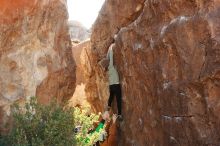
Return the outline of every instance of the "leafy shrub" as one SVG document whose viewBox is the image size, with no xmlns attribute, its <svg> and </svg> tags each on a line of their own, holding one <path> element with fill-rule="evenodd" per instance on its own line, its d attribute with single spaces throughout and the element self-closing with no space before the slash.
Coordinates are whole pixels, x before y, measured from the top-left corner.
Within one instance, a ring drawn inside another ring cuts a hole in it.
<svg viewBox="0 0 220 146">
<path fill-rule="evenodd" d="M 94 123 L 98 121 L 99 115 L 93 114 L 94 113 L 89 113 L 89 109 L 82 110 L 78 108 L 65 108 L 55 102 L 52 102 L 48 105 L 42 105 L 37 102 L 35 97 L 32 97 L 29 102 L 26 103 L 24 107 L 16 105 L 12 106 L 13 122 L 13 127 L 11 131 L 8 135 L 4 136 L 0 136 L 0 146 L 76 146 L 74 145 L 81 146 L 91 146 L 98 140 L 100 135 L 104 130 L 104 128 L 97 132 L 97 131 L 92 134 L 88 134 L 91 129 L 95 129 Z M 80 131 L 75 135 L 74 131 L 77 126 L 82 127 Z"/>
<path fill-rule="evenodd" d="M 75 136 L 73 131 L 74 127 L 74 119 L 73 117 L 74 113 L 74 109 L 68 108 L 70 109 L 65 109 L 61 106 L 54 102 L 53 102 L 48 105 L 42 105 L 37 103 L 36 98 L 30 98 L 30 102 L 26 103 L 24 108 L 16 105 L 12 108 L 13 120 L 13 127 L 11 131 L 8 136 L 1 137 L 0 144 L 2 146 L 75 146 Z"/>
</svg>

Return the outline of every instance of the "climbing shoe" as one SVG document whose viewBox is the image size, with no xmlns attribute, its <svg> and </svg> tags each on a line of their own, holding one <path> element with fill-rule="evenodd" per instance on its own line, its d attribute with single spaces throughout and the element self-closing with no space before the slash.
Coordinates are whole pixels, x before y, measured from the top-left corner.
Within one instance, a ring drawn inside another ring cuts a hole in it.
<svg viewBox="0 0 220 146">
<path fill-rule="evenodd" d="M 122 120 L 123 122 L 123 118 L 122 115 L 118 115 L 117 119 L 121 122 Z"/>
</svg>

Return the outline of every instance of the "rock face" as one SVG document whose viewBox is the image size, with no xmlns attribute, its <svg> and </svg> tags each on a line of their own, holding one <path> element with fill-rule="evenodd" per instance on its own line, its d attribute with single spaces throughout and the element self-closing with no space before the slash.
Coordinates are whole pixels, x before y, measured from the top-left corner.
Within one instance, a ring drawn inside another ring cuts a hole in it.
<svg viewBox="0 0 220 146">
<path fill-rule="evenodd" d="M 0 123 L 4 123 L 5 118 L 9 113 L 9 105 L 19 99 L 33 96 L 37 96 L 40 102 L 44 103 L 48 103 L 51 98 L 57 97 L 59 101 L 65 100 L 72 96 L 75 86 L 75 64 L 72 58 L 71 49 L 71 43 L 68 31 L 67 21 L 68 17 L 65 0 L 46 0 L 42 1 L 34 0 L 23 0 L 15 1 L 1 0 L 0 3 L 0 56 L 0 113 Z"/>
<path fill-rule="evenodd" d="M 90 40 L 87 41 L 83 42 L 82 42 L 72 47 L 72 51 L 73 57 L 75 60 L 77 69 L 76 70 L 76 84 L 78 84 L 85 83 L 84 72 L 84 68 L 83 68 L 86 57 L 87 59 L 86 54 L 87 50 L 90 50 L 91 46 Z"/>
<path fill-rule="evenodd" d="M 106 54 L 108 47 L 111 43 L 115 34 L 115 42 L 116 46 L 114 50 L 115 64 L 119 72 L 120 76 L 123 93 L 123 111 L 124 121 L 121 125 L 120 130 L 120 146 L 216 146 L 220 144 L 220 73 L 220 32 L 219 34 L 220 2 L 217 0 L 180 0 L 176 1 L 164 0 L 139 0 L 135 1 L 131 0 L 106 0 L 92 31 L 91 44 L 92 48 L 90 54 L 91 62 L 88 66 L 88 82 L 86 90 L 95 106 L 94 107 L 97 111 L 101 111 L 107 102 L 108 96 L 108 90 L 106 77 L 104 72 L 100 68 L 97 63 Z"/>
<path fill-rule="evenodd" d="M 71 40 L 76 41 L 77 41 L 81 42 L 86 40 L 90 37 L 90 33 L 88 29 L 83 26 L 80 22 L 76 21 L 69 21 L 68 26 L 69 24 L 69 31 L 71 39 Z"/>
<path fill-rule="evenodd" d="M 86 71 L 85 65 L 86 65 L 85 61 L 87 60 L 87 50 L 91 50 L 91 45 L 90 40 L 87 40 L 87 41 L 79 43 L 80 44 L 75 44 L 72 48 L 72 53 L 76 63 L 76 89 L 72 97 L 69 102 L 70 102 L 70 105 L 73 106 L 88 107 L 89 105 L 89 103 L 87 101 L 87 97 L 85 91 L 85 87 L 86 79 L 85 77 L 87 72 Z"/>
</svg>

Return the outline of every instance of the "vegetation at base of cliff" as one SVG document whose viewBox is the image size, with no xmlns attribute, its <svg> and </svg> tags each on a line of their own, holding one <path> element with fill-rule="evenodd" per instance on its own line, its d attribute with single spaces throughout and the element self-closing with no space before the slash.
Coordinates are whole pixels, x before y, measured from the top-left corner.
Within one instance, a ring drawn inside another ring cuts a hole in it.
<svg viewBox="0 0 220 146">
<path fill-rule="evenodd" d="M 89 109 L 82 110 L 76 107 L 72 108 L 68 108 L 60 105 L 55 102 L 51 102 L 49 105 L 44 105 L 37 103 L 36 97 L 32 97 L 24 106 L 13 105 L 12 109 L 13 119 L 13 127 L 8 135 L 0 135 L 0 146 L 92 146 L 99 138 L 100 133 L 104 131 L 96 132 L 91 136 L 89 133 L 90 130 L 95 128 L 93 124 L 98 121 L 99 115 L 93 114 L 89 112 Z M 75 132 L 76 127 L 80 126 L 81 130 L 76 133 Z"/>
<path fill-rule="evenodd" d="M 30 101 L 25 104 L 25 108 L 17 105 L 12 106 L 13 122 L 13 127 L 9 135 L 2 137 L 0 141 L 0 145 L 9 146 L 75 146 L 75 136 L 73 131 L 74 127 L 74 108 L 64 108 L 56 103 L 57 102 L 52 102 L 48 105 L 42 105 L 37 103 L 36 98 L 31 98 Z"/>
</svg>

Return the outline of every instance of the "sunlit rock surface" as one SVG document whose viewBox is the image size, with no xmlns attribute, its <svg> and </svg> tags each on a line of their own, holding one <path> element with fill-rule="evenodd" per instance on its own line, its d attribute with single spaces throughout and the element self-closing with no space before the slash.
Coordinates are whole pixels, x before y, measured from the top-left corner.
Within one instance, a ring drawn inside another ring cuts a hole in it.
<svg viewBox="0 0 220 146">
<path fill-rule="evenodd" d="M 65 0 L 45 0 L 41 1 L 35 0 L 1 0 L 0 3 L 0 116 L 0 123 L 4 123 L 6 122 L 4 117 L 8 116 L 10 109 L 7 107 L 16 100 L 32 96 L 37 96 L 39 101 L 43 103 L 48 103 L 51 99 L 56 97 L 60 101 L 66 100 L 71 97 L 75 87 L 75 64 L 72 58 L 70 37 L 69 37 L 67 21 L 68 17 L 66 2 Z"/>
<path fill-rule="evenodd" d="M 86 74 L 88 74 L 86 69 L 87 65 L 85 62 L 86 62 L 88 56 L 87 54 L 87 50 L 90 51 L 91 49 L 91 45 L 90 40 L 88 40 L 77 44 L 75 43 L 73 43 L 72 52 L 74 60 L 75 58 L 76 66 L 76 88 L 74 93 L 72 97 L 69 102 L 70 104 L 70 106 L 76 106 L 84 108 L 86 108 L 90 107 L 90 105 L 87 100 L 87 97 L 85 92 L 85 88 L 86 78 L 85 79 Z"/>
<path fill-rule="evenodd" d="M 92 31 L 90 61 L 87 79 L 88 81 L 86 90 L 91 96 L 93 108 L 99 111 L 103 111 L 104 107 L 107 103 L 108 95 L 108 88 L 105 74 L 96 63 L 106 55 L 107 50 L 115 35 L 116 41 L 116 46 L 114 51 L 115 63 L 119 72 L 123 91 L 123 110 L 124 121 L 120 126 L 119 146 L 216 146 L 220 144 L 220 73 L 220 32 L 219 34 L 220 2 L 216 0 L 209 1 L 205 0 L 180 0 L 176 1 L 164 0 L 139 0 L 135 1 L 131 0 L 106 0 Z"/>
</svg>

